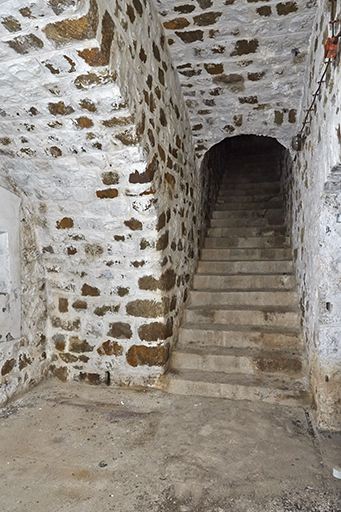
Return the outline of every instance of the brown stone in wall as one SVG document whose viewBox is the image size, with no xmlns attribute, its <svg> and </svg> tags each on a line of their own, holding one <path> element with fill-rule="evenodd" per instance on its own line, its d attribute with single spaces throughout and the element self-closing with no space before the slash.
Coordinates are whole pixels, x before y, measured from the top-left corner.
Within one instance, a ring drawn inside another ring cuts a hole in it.
<svg viewBox="0 0 341 512">
<path fill-rule="evenodd" d="M 61 156 L 62 156 L 62 151 L 56 146 L 52 146 L 46 150 L 46 153 L 51 155 L 52 157 L 57 158 Z"/>
<path fill-rule="evenodd" d="M 169 233 L 167 230 L 158 240 L 156 246 L 156 250 L 163 250 L 168 246 L 169 240 Z"/>
<path fill-rule="evenodd" d="M 243 75 L 242 75 L 234 73 L 228 75 L 224 74 L 218 75 L 213 78 L 213 82 L 216 84 L 223 85 L 227 87 L 230 91 L 235 93 L 244 91 L 245 88 L 244 83 L 245 79 L 244 79 Z"/>
<path fill-rule="evenodd" d="M 289 123 L 295 123 L 296 121 L 296 116 L 297 112 L 296 109 L 291 109 L 289 110 L 288 119 Z"/>
<path fill-rule="evenodd" d="M 278 15 L 285 15 L 289 14 L 298 10 L 298 6 L 296 2 L 292 1 L 288 1 L 290 2 L 282 2 L 277 4 L 276 7 Z"/>
<path fill-rule="evenodd" d="M 175 33 L 183 42 L 187 44 L 192 43 L 196 41 L 203 41 L 203 31 L 201 30 L 196 30 L 192 31 L 186 31 L 182 32 L 176 31 Z"/>
<path fill-rule="evenodd" d="M 180 30 L 190 25 L 190 23 L 186 18 L 182 17 L 181 17 L 163 23 L 163 24 L 166 29 L 173 30 Z"/>
<path fill-rule="evenodd" d="M 119 126 L 127 126 L 133 123 L 134 119 L 132 115 L 127 117 L 122 116 L 120 117 L 114 117 L 110 119 L 102 121 L 102 124 L 106 127 L 110 127 L 108 128 Z"/>
<path fill-rule="evenodd" d="M 111 17 L 106 10 L 102 19 L 102 31 L 101 52 L 102 56 L 103 54 L 103 59 L 105 63 L 104 65 L 108 65 L 110 60 L 110 51 L 114 33 L 115 25 Z"/>
<path fill-rule="evenodd" d="M 82 296 L 99 296 L 100 294 L 100 292 L 98 288 L 94 287 L 91 286 L 85 283 L 84 283 L 82 287 L 82 292 L 81 290 Z"/>
<path fill-rule="evenodd" d="M 115 341 L 109 340 L 105 342 L 97 349 L 98 354 L 102 356 L 119 356 L 123 354 L 123 347 L 118 343 Z"/>
<path fill-rule="evenodd" d="M 135 12 L 133 8 L 130 4 L 127 5 L 126 14 L 127 14 L 129 18 L 131 23 L 134 23 L 135 19 L 136 19 Z"/>
<path fill-rule="evenodd" d="M 204 64 L 204 66 L 207 72 L 212 75 L 222 74 L 224 70 L 223 64 L 219 63 L 206 63 L 208 64 Z"/>
<path fill-rule="evenodd" d="M 125 296 L 125 295 L 129 294 L 129 288 L 123 287 L 118 287 L 117 290 L 117 294 L 121 297 Z"/>
<path fill-rule="evenodd" d="M 64 298 L 59 298 L 59 311 L 62 313 L 68 312 L 68 299 Z"/>
<path fill-rule="evenodd" d="M 32 360 L 31 359 L 27 354 L 23 353 L 21 355 L 20 353 L 18 365 L 20 371 L 27 367 L 28 365 L 32 364 Z"/>
<path fill-rule="evenodd" d="M 234 123 L 237 127 L 238 127 L 242 126 L 243 122 L 243 116 L 241 115 L 236 115 L 233 117 Z"/>
<path fill-rule="evenodd" d="M 76 336 L 70 337 L 69 350 L 72 352 L 80 353 L 93 351 L 94 346 L 89 345 L 89 343 L 85 340 L 81 340 Z"/>
<path fill-rule="evenodd" d="M 93 373 L 86 373 L 80 372 L 79 376 L 79 380 L 88 382 L 90 384 L 94 385 L 98 385 L 101 383 L 101 379 L 99 374 Z"/>
<path fill-rule="evenodd" d="M 82 109 L 85 109 L 89 111 L 90 112 L 96 112 L 97 109 L 95 103 L 90 100 L 86 98 L 87 99 L 82 99 L 79 104 Z"/>
<path fill-rule="evenodd" d="M 156 227 L 157 231 L 159 231 L 165 226 L 166 222 L 166 216 L 164 212 L 159 216 L 159 218 Z"/>
<path fill-rule="evenodd" d="M 134 129 L 129 129 L 119 133 L 115 133 L 115 137 L 119 140 L 125 145 L 128 146 L 136 144 L 138 141 L 137 137 L 133 130 Z"/>
<path fill-rule="evenodd" d="M 245 40 L 240 40 L 235 43 L 235 49 L 231 52 L 231 56 L 239 56 L 248 54 L 256 52 L 259 45 L 259 41 L 257 39 L 247 40 L 243 39 Z"/>
<path fill-rule="evenodd" d="M 87 48 L 78 52 L 78 54 L 88 65 L 93 67 L 100 66 L 104 66 L 108 64 L 106 57 L 102 52 L 100 48 Z"/>
<path fill-rule="evenodd" d="M 133 5 L 136 11 L 139 15 L 141 17 L 142 17 L 143 11 L 143 7 L 141 2 L 139 1 L 141 0 L 133 0 Z"/>
<path fill-rule="evenodd" d="M 274 123 L 279 126 L 282 125 L 284 116 L 282 111 L 275 111 L 274 114 Z"/>
<path fill-rule="evenodd" d="M 197 0 L 198 3 L 201 9 L 205 10 L 211 7 L 213 3 L 213 0 Z"/>
<path fill-rule="evenodd" d="M 93 120 L 85 116 L 82 116 L 74 120 L 75 126 L 79 129 L 85 129 L 89 128 L 93 126 Z"/>
<path fill-rule="evenodd" d="M 48 24 L 44 29 L 47 38 L 53 40 L 57 46 L 66 44 L 73 41 L 79 41 L 87 39 L 92 39 L 96 37 L 96 33 L 99 20 L 98 17 L 98 8 L 95 0 L 90 0 L 90 5 L 88 13 L 84 16 L 78 19 L 66 19 L 59 22 Z"/>
<path fill-rule="evenodd" d="M 202 26 L 206 26 L 214 24 L 221 17 L 222 13 L 220 12 L 207 12 L 193 17 L 194 23 L 197 25 Z"/>
<path fill-rule="evenodd" d="M 190 13 L 195 10 L 195 6 L 194 5 L 186 4 L 184 5 L 180 5 L 174 6 L 174 11 L 182 14 L 186 14 Z"/>
<path fill-rule="evenodd" d="M 56 103 L 48 103 L 48 107 L 49 111 L 52 115 L 67 115 L 73 113 L 74 111 L 73 107 L 69 105 L 68 106 L 62 101 L 60 101 Z"/>
<path fill-rule="evenodd" d="M 258 103 L 258 97 L 256 96 L 250 96 L 246 97 L 238 97 L 239 103 L 244 104 L 254 104 Z"/>
<path fill-rule="evenodd" d="M 143 276 L 143 277 L 139 279 L 139 288 L 143 290 L 149 290 L 154 291 L 158 289 L 158 287 L 159 281 L 152 276 Z"/>
<path fill-rule="evenodd" d="M 115 198 L 118 196 L 118 190 L 114 188 L 109 188 L 107 189 L 95 191 L 98 198 L 102 199 L 106 199 L 106 198 L 110 199 Z"/>
<path fill-rule="evenodd" d="M 1 369 L 1 375 L 3 376 L 11 372 L 14 367 L 16 363 L 16 361 L 13 357 L 12 359 L 6 360 L 4 364 Z"/>
<path fill-rule="evenodd" d="M 55 346 L 58 351 L 63 352 L 65 349 L 66 344 L 65 340 L 65 336 L 62 334 L 56 334 L 52 337 L 52 341 L 53 341 Z"/>
<path fill-rule="evenodd" d="M 3 17 L 1 22 L 9 32 L 16 32 L 21 30 L 21 25 L 19 21 L 15 18 L 12 16 Z"/>
<path fill-rule="evenodd" d="M 259 15 L 267 17 L 271 15 L 272 11 L 270 6 L 263 6 L 256 9 L 256 10 Z"/>
<path fill-rule="evenodd" d="M 72 219 L 67 217 L 64 217 L 61 221 L 57 221 L 56 224 L 57 229 L 68 229 L 73 227 L 74 223 Z"/>
<path fill-rule="evenodd" d="M 165 340 L 173 334 L 173 320 L 169 319 L 166 324 L 159 322 L 154 322 L 149 324 L 145 324 L 139 327 L 138 332 L 139 336 L 142 341 L 152 341 Z"/>
<path fill-rule="evenodd" d="M 119 182 L 119 175 L 115 172 L 110 171 L 108 172 L 103 172 L 102 175 L 101 174 L 103 184 L 107 185 L 111 185 L 118 184 Z"/>
<path fill-rule="evenodd" d="M 72 305 L 73 308 L 77 310 L 83 310 L 87 309 L 87 303 L 85 301 L 77 300 Z"/>
<path fill-rule="evenodd" d="M 55 376 L 60 380 L 63 382 L 66 382 L 69 374 L 69 372 L 66 366 L 58 367 L 57 369 L 53 364 L 51 367 L 51 371 L 53 374 Z"/>
<path fill-rule="evenodd" d="M 160 316 L 164 316 L 168 312 L 169 308 L 169 299 L 166 299 L 161 302 L 157 302 L 153 300 L 146 300 L 138 299 L 127 304 L 126 307 L 127 314 L 137 317 L 152 318 L 156 318 Z"/>
<path fill-rule="evenodd" d="M 94 313 L 95 315 L 99 316 L 103 316 L 107 313 L 109 312 L 113 313 L 117 313 L 119 309 L 119 305 L 113 305 L 109 306 L 105 305 L 100 307 L 95 308 Z"/>
<path fill-rule="evenodd" d="M 72 354 L 68 353 L 60 353 L 59 356 L 64 362 L 69 364 L 70 363 L 74 363 L 78 361 L 78 357 Z"/>
<path fill-rule="evenodd" d="M 137 230 L 142 230 L 142 223 L 138 220 L 133 218 L 127 221 L 124 221 L 124 224 L 132 230 L 134 231 Z"/>
<path fill-rule="evenodd" d="M 172 289 L 175 285 L 176 279 L 176 275 L 173 269 L 169 268 L 162 274 L 159 280 L 159 285 L 160 289 L 164 291 L 168 291 Z"/>
<path fill-rule="evenodd" d="M 158 162 L 156 157 L 154 157 L 152 161 L 147 167 L 145 172 L 141 173 L 140 174 L 137 170 L 129 176 L 129 182 L 132 183 L 147 183 L 152 181 L 154 177 L 155 173 L 158 168 Z"/>
<path fill-rule="evenodd" d="M 130 325 L 126 323 L 120 322 L 114 322 L 116 323 L 111 323 L 109 326 L 109 330 L 107 334 L 109 336 L 118 339 L 130 339 L 132 336 L 132 331 Z"/>
<path fill-rule="evenodd" d="M 170 186 L 170 187 L 174 188 L 176 181 L 175 177 L 171 174 L 167 172 L 165 174 L 165 179 Z"/>
<path fill-rule="evenodd" d="M 260 72 L 248 73 L 248 79 L 251 81 L 257 81 L 261 79 L 265 76 L 266 72 L 264 71 Z"/>
<path fill-rule="evenodd" d="M 4 41 L 14 50 L 20 54 L 26 54 L 33 50 L 37 50 L 42 49 L 44 45 L 42 40 L 38 38 L 35 34 L 29 34 L 25 35 L 20 35 L 9 41 Z"/>
<path fill-rule="evenodd" d="M 141 345 L 134 345 L 130 347 L 127 353 L 126 358 L 129 365 L 136 367 L 141 365 L 154 366 L 164 366 L 168 360 L 169 354 L 169 345 L 158 344 L 160 345 L 152 347 Z"/>
</svg>

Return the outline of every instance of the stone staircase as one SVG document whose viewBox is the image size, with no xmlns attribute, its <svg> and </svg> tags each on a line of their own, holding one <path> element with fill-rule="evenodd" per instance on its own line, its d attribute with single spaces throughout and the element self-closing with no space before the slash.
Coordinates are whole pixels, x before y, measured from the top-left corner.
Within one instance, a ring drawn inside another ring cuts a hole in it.
<svg viewBox="0 0 341 512">
<path fill-rule="evenodd" d="M 271 403 L 282 402 L 287 404 L 308 403 L 309 399 L 306 371 L 306 362 L 300 330 L 300 318 L 289 236 L 285 224 L 283 204 L 278 173 L 273 171 L 278 167 L 268 156 L 255 165 L 253 158 L 242 158 L 243 164 L 237 174 L 226 176 L 223 181 L 201 257 L 183 324 L 180 330 L 178 343 L 172 355 L 170 372 L 161 379 L 161 386 L 172 393 L 236 399 L 259 400 Z"/>
</svg>

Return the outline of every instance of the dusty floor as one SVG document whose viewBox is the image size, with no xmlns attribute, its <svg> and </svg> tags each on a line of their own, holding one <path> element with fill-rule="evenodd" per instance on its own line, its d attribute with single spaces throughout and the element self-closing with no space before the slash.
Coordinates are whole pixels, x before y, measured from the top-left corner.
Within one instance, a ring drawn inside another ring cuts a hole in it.
<svg viewBox="0 0 341 512">
<path fill-rule="evenodd" d="M 0 511 L 5 512 L 75 512 L 136 512 L 225 512 L 272 511 L 341 512 L 341 481 L 332 476 L 333 465 L 341 465 L 341 435 L 314 433 L 304 409 L 219 399 L 171 396 L 158 391 L 137 391 L 73 383 L 63 384 L 50 379 L 0 411 L 1 436 L 0 441 Z"/>
</svg>

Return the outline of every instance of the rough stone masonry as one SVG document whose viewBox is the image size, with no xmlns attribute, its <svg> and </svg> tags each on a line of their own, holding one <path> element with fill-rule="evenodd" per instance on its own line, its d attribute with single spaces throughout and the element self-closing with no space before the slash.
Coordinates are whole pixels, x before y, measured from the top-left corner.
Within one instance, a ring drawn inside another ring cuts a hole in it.
<svg viewBox="0 0 341 512">
<path fill-rule="evenodd" d="M 207 151 L 224 138 L 246 133 L 274 137 L 289 150 L 322 67 L 324 46 L 328 33 L 330 2 L 318 1 L 214 0 L 114 0 L 73 0 L 2 1 L 0 12 L 0 83 L 2 98 L 0 114 L 0 186 L 20 198 L 20 289 L 2 290 L 2 303 L 10 305 L 10 292 L 21 309 L 21 336 L 7 329 L 6 305 L 0 330 L 1 377 L 0 398 L 3 403 L 14 393 L 25 389 L 52 371 L 62 380 L 75 379 L 96 383 L 108 380 L 125 384 L 153 384 L 165 370 L 195 270 L 212 199 L 219 183 Z M 338 409 L 341 354 L 339 334 L 338 201 L 338 166 L 340 162 L 339 57 L 331 69 L 303 150 L 286 165 L 285 183 L 293 236 L 305 334 L 320 425 L 337 429 L 341 424 Z"/>
</svg>

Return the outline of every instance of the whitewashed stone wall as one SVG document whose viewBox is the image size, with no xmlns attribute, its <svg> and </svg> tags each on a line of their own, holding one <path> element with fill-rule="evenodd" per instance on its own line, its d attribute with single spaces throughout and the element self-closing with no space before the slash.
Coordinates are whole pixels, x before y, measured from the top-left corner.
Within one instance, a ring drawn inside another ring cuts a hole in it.
<svg viewBox="0 0 341 512">
<path fill-rule="evenodd" d="M 165 369 L 195 266 L 202 226 L 200 212 L 201 188 L 195 169 L 191 132 L 177 76 L 166 45 L 162 27 L 152 4 L 144 0 L 110 2 L 90 0 L 85 2 L 37 2 L 23 6 L 21 2 L 2 3 L 1 44 L 1 88 L 4 99 L 0 121 L 3 136 L 0 140 L 2 165 L 17 187 L 27 195 L 32 206 L 31 224 L 35 227 L 46 273 L 48 318 L 47 353 L 54 373 L 63 380 L 75 378 L 97 383 L 107 380 L 109 371 L 111 381 L 144 384 L 153 382 Z"/>
<path fill-rule="evenodd" d="M 340 165 L 341 159 L 341 130 L 340 43 L 338 54 L 327 75 L 327 81 L 322 86 L 321 93 L 316 104 L 316 113 L 312 114 L 303 149 L 295 157 L 291 174 L 289 178 L 291 182 L 292 219 L 294 254 L 301 297 L 301 303 L 303 314 L 303 323 L 310 362 L 312 384 L 317 410 L 317 419 L 321 428 L 341 429 L 340 401 L 341 397 L 341 289 L 340 285 L 341 195 Z M 327 37 L 331 35 L 330 20 L 330 2 L 319 1 L 317 14 L 311 38 L 308 65 L 305 80 L 306 87 L 299 119 L 301 121 L 316 89 L 324 66 L 324 47 Z M 340 18 L 341 12 L 339 4 L 336 18 Z M 336 33 L 341 28 L 339 23 L 336 27 Z"/>
<path fill-rule="evenodd" d="M 197 155 L 200 159 L 207 149 L 228 136 L 243 134 L 254 134 L 274 137 L 285 146 L 289 146 L 296 129 L 295 125 L 303 89 L 303 83 L 309 39 L 316 6 L 316 0 L 275 1 L 255 0 L 156 0 L 156 5 L 166 31 L 168 41 L 173 58 L 178 70 L 191 122 Z"/>
</svg>

